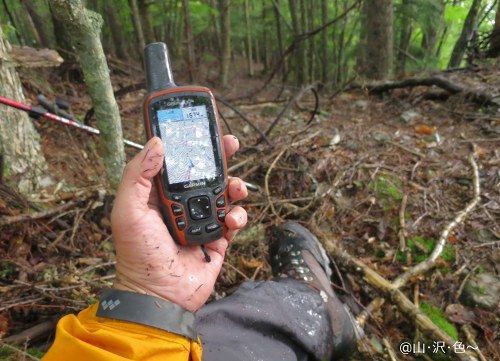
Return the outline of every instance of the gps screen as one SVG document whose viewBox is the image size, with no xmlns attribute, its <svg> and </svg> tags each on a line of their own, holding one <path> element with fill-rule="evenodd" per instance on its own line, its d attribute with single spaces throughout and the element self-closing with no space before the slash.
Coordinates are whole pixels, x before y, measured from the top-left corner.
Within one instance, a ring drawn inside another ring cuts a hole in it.
<svg viewBox="0 0 500 361">
<path fill-rule="evenodd" d="M 165 151 L 165 161 L 168 180 L 170 184 L 180 183 L 215 178 L 217 170 L 212 143 L 207 109 L 205 105 L 185 107 L 162 109 L 157 111 L 157 115 L 158 123 Z"/>
</svg>

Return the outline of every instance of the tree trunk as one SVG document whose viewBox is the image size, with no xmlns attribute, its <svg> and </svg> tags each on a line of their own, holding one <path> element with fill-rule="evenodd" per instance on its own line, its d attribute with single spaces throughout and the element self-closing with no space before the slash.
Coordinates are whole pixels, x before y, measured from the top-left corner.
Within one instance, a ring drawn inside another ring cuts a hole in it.
<svg viewBox="0 0 500 361">
<path fill-rule="evenodd" d="M 496 57 L 500 55 L 500 1 L 498 1 L 498 5 L 495 20 L 495 26 L 493 31 L 492 34 L 490 42 L 490 47 L 488 52 L 488 56 L 492 57 Z"/>
<path fill-rule="evenodd" d="M 92 100 L 98 127 L 101 133 L 100 139 L 100 152 L 105 164 L 108 182 L 113 189 L 117 188 L 120 181 L 125 159 L 121 121 L 117 104 L 114 96 L 108 68 L 100 39 L 100 29 L 102 25 L 102 19 L 100 15 L 84 8 L 80 0 L 50 0 L 57 18 L 65 25 L 80 62 L 88 92 Z"/>
<path fill-rule="evenodd" d="M 222 87 L 226 87 L 228 83 L 228 78 L 229 68 L 231 57 L 231 34 L 230 11 L 230 0 L 219 0 L 219 4 L 221 21 L 221 40 L 222 44 L 220 75 L 220 83 Z"/>
<path fill-rule="evenodd" d="M 247 62 L 248 74 L 251 76 L 255 75 L 254 74 L 253 64 L 252 47 L 252 41 L 250 29 L 250 20 L 249 9 L 248 0 L 244 0 L 244 6 L 245 22 L 246 30 L 245 28 L 246 36 L 246 52 Z"/>
<path fill-rule="evenodd" d="M 32 20 L 35 28 L 38 34 L 40 41 L 40 45 L 47 48 L 53 48 L 54 44 L 47 28 L 44 20 L 40 14 L 37 7 L 37 3 L 33 0 L 22 0 L 22 4 L 24 8 Z"/>
<path fill-rule="evenodd" d="M 268 10 L 266 6 L 267 2 L 268 1 L 264 0 L 262 2 L 262 32 L 263 54 L 263 58 L 262 56 L 264 66 L 263 73 L 267 73 L 270 65 L 269 56 L 270 51 L 269 50 L 270 45 L 269 38 L 269 34 L 267 29 L 268 25 L 267 20 L 267 10 Z"/>
<path fill-rule="evenodd" d="M 328 40 L 328 28 L 326 28 L 322 31 L 321 38 L 321 44 L 322 42 L 321 51 L 321 80 L 324 85 L 326 85 L 328 78 L 328 54 L 327 50 L 328 50 L 327 44 Z M 326 24 L 328 20 L 328 0 L 321 0 L 321 9 L 322 25 Z"/>
<path fill-rule="evenodd" d="M 218 18 L 214 15 L 214 11 L 210 11 L 210 19 L 212 27 L 213 37 L 213 49 L 215 49 L 215 52 L 220 54 L 222 46 L 221 45 L 221 41 L 220 28 L 218 22 Z M 210 7 L 215 10 L 217 10 L 217 6 L 215 0 L 209 0 Z"/>
<path fill-rule="evenodd" d="M 295 63 L 295 74 L 296 84 L 299 86 L 303 85 L 305 81 L 305 68 L 306 64 L 305 59 L 305 53 L 304 42 L 300 42 L 294 49 Z M 302 29 L 299 17 L 299 10 L 297 2 L 299 0 L 289 0 L 289 5 L 292 22 L 292 26 L 294 35 L 296 37 L 302 33 Z"/>
<path fill-rule="evenodd" d="M 304 71 L 303 69 L 304 74 L 303 75 L 304 79 L 302 84 L 308 83 L 309 79 L 309 60 L 308 53 L 310 41 L 310 37 L 308 39 L 302 42 L 299 46 L 301 50 L 301 57 L 303 57 Z M 307 13 L 305 1 L 313 1 L 311 0 L 299 0 L 300 4 L 299 18 L 300 20 L 300 33 L 306 33 L 308 30 L 307 17 Z"/>
<path fill-rule="evenodd" d="M 437 53 L 438 38 L 444 29 L 443 25 L 444 21 L 443 16 L 444 16 L 445 4 L 444 0 L 437 0 L 433 6 L 435 11 L 433 12 L 432 19 L 428 19 L 427 23 L 423 30 L 422 45 L 425 55 L 425 62 L 428 64 L 437 66 L 437 62 L 438 58 Z"/>
<path fill-rule="evenodd" d="M 0 182 L 4 183 L 25 195 L 29 195 L 50 184 L 50 179 L 47 175 L 47 163 L 41 150 L 40 137 L 28 115 L 24 112 L 0 105 Z M 0 94 L 24 103 L 25 100 L 20 79 L 15 69 L 9 61 L 10 44 L 4 39 L 2 29 L 0 29 L 0 73 Z"/>
<path fill-rule="evenodd" d="M 365 60 L 363 65 L 362 74 L 366 77 L 372 79 L 385 79 L 391 76 L 393 53 L 393 5 L 392 0 L 365 0 L 362 11 L 364 16 L 366 29 L 365 35 L 366 37 L 366 47 Z"/>
<path fill-rule="evenodd" d="M 5 10 L 7 16 L 12 27 L 14 27 L 14 32 L 16 35 L 17 40 L 20 45 L 25 45 L 25 40 L 22 35 L 20 31 L 20 27 L 11 10 L 8 6 L 6 0 L 3 0 L 3 6 Z"/>
<path fill-rule="evenodd" d="M 412 33 L 412 5 L 412 0 L 402 0 L 401 9 L 401 16 L 399 24 L 400 28 L 398 47 L 396 51 L 396 72 L 399 76 L 405 73 L 407 56 L 408 56 L 410 41 Z"/>
<path fill-rule="evenodd" d="M 51 2 L 49 2 L 49 7 L 51 14 L 56 42 L 58 51 L 67 62 L 72 62 L 76 61 L 71 43 L 69 37 L 68 33 L 64 25 L 58 18 L 55 14 L 53 7 Z"/>
<path fill-rule="evenodd" d="M 118 18 L 117 17 L 116 10 L 113 5 L 110 1 L 105 1 L 105 8 L 106 16 L 108 20 L 109 28 L 115 47 L 117 57 L 121 59 L 128 59 L 128 53 L 126 49 L 124 34 L 123 29 Z"/>
<path fill-rule="evenodd" d="M 131 10 L 132 19 L 139 47 L 139 57 L 141 60 L 143 56 L 143 52 L 146 45 L 145 43 L 145 39 L 141 22 L 138 9 L 137 0 L 129 0 L 129 2 Z"/>
<path fill-rule="evenodd" d="M 191 21 L 189 8 L 189 4 L 188 0 L 182 0 L 182 6 L 185 32 L 187 45 L 187 61 L 189 77 L 190 82 L 194 81 L 196 77 L 195 75 L 196 71 L 195 66 L 196 68 L 195 51 L 195 46 L 192 33 Z"/>
<path fill-rule="evenodd" d="M 155 38 L 153 29 L 151 25 L 150 19 L 148 11 L 148 3 L 144 0 L 137 0 L 138 2 L 138 6 L 144 37 L 145 43 L 148 44 L 154 42 L 155 42 Z"/>
<path fill-rule="evenodd" d="M 452 68 L 459 67 L 462 60 L 467 49 L 467 47 L 476 26 L 478 16 L 481 4 L 481 0 L 473 0 L 472 4 L 467 15 L 463 26 L 462 31 L 454 47 L 452 53 L 448 66 L 448 68 Z"/>
<path fill-rule="evenodd" d="M 276 29 L 278 45 L 278 49 L 277 50 L 279 55 L 279 59 L 282 59 L 283 55 L 283 43 L 282 28 L 281 24 L 280 5 L 280 0 L 276 0 L 274 1 L 273 2 L 273 6 L 276 23 Z M 286 62 L 283 62 L 282 66 L 281 67 L 282 75 L 282 79 L 286 78 L 285 77 L 286 71 Z M 273 64 L 274 68 L 276 64 Z"/>
</svg>

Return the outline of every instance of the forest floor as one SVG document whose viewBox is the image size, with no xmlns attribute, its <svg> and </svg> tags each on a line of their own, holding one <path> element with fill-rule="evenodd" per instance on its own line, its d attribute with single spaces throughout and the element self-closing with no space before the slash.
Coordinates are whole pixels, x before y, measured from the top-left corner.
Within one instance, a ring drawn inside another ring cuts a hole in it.
<svg viewBox="0 0 500 361">
<path fill-rule="evenodd" d="M 431 320 L 452 337 L 469 346 L 474 339 L 487 360 L 499 359 L 499 312 L 498 308 L 500 261 L 500 185 L 500 115 L 495 107 L 481 107 L 458 95 L 439 100 L 427 100 L 428 86 L 391 91 L 383 96 L 372 96 L 361 90 L 321 95 L 319 113 L 310 124 L 306 124 L 314 104 L 312 94 L 305 95 L 277 125 L 269 137 L 273 145 L 255 144 L 260 137 L 231 110 L 221 104 L 220 109 L 243 147 L 230 163 L 230 172 L 259 187 L 242 203 L 249 213 L 249 225 L 236 238 L 230 248 L 213 297 L 217 299 L 231 293 L 245 280 L 265 280 L 271 277 L 267 256 L 266 227 L 285 219 L 295 219 L 307 226 L 324 241 L 338 245 L 390 281 L 409 267 L 426 259 L 434 248 L 443 229 L 473 198 L 474 172 L 467 158 L 473 153 L 479 167 L 480 202 L 465 221 L 459 224 L 446 239 L 447 243 L 433 270 L 413 278 L 402 290 Z M 105 195 L 102 163 L 98 161 L 96 140 L 85 133 L 41 120 L 37 122 L 55 186 L 39 195 L 36 203 L 29 202 L 0 184 L 0 218 L 46 211 L 45 217 L 0 225 L 0 337 L 9 337 L 38 324 L 43 332 L 30 331 L 37 339 L 24 346 L 32 356 L 39 357 L 51 343 L 55 320 L 63 314 L 80 310 L 96 298 L 97 291 L 112 283 L 114 258 L 109 218 L 111 199 Z M 391 344 L 400 360 L 412 360 L 416 356 L 399 353 L 399 344 L 419 340 L 433 343 L 417 332 L 414 321 L 403 314 L 390 299 L 366 320 L 365 329 L 369 342 L 355 359 L 385 359 Z M 34 100 L 40 91 L 50 98 L 59 95 L 71 100 L 74 113 L 83 116 L 91 105 L 82 84 L 61 80 L 51 71 L 36 75 L 25 72 L 23 79 L 28 99 Z M 357 275 L 340 266 L 334 285 L 358 314 L 374 299 L 383 295 Z M 276 96 L 280 87 L 273 86 L 244 104 L 232 102 L 256 126 L 265 130 L 286 103 L 273 101 L 258 103 Z M 500 67 L 489 65 L 442 74 L 448 79 L 495 93 L 500 93 Z M 143 139 L 141 106 L 144 91 L 134 91 L 118 98 L 126 137 L 140 143 Z M 141 81 L 140 73 L 127 74 L 112 75 L 116 89 Z M 239 86 L 227 98 L 243 93 L 260 82 L 242 77 L 232 81 Z M 291 97 L 298 89 L 287 86 L 279 99 Z M 8 350 L 0 349 L 0 359 L 15 359 Z M 472 325 L 472 337 L 465 338 L 463 324 Z M 402 237 L 408 250 L 398 251 Z M 126 149 L 129 157 L 136 153 L 135 149 Z M 437 357 L 430 351 L 421 358 Z"/>
</svg>

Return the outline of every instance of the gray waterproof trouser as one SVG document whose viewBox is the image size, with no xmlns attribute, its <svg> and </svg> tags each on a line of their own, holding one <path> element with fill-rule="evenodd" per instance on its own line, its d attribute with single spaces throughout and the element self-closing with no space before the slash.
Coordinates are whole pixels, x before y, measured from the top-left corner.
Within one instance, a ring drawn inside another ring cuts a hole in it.
<svg viewBox="0 0 500 361">
<path fill-rule="evenodd" d="M 278 361 L 327 360 L 331 354 L 333 334 L 325 303 L 318 292 L 306 285 L 292 279 L 285 278 L 273 281 L 243 283 L 239 289 L 230 296 L 206 305 L 197 314 L 197 324 L 198 332 L 203 344 L 204 361 Z"/>
</svg>

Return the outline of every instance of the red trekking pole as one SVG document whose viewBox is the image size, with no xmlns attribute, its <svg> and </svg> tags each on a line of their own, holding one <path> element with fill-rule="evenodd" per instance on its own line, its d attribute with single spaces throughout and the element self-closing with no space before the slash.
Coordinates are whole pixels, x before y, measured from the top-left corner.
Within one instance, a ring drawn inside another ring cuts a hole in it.
<svg viewBox="0 0 500 361">
<path fill-rule="evenodd" d="M 45 118 L 49 120 L 71 126 L 85 131 L 94 134 L 99 135 L 100 131 L 97 129 L 78 122 L 49 112 L 44 108 L 40 106 L 33 106 L 26 104 L 1 96 L 0 97 L 0 103 L 23 111 L 27 112 L 30 117 L 34 119 Z M 143 145 L 124 139 L 124 144 L 138 149 L 143 149 Z"/>
</svg>

